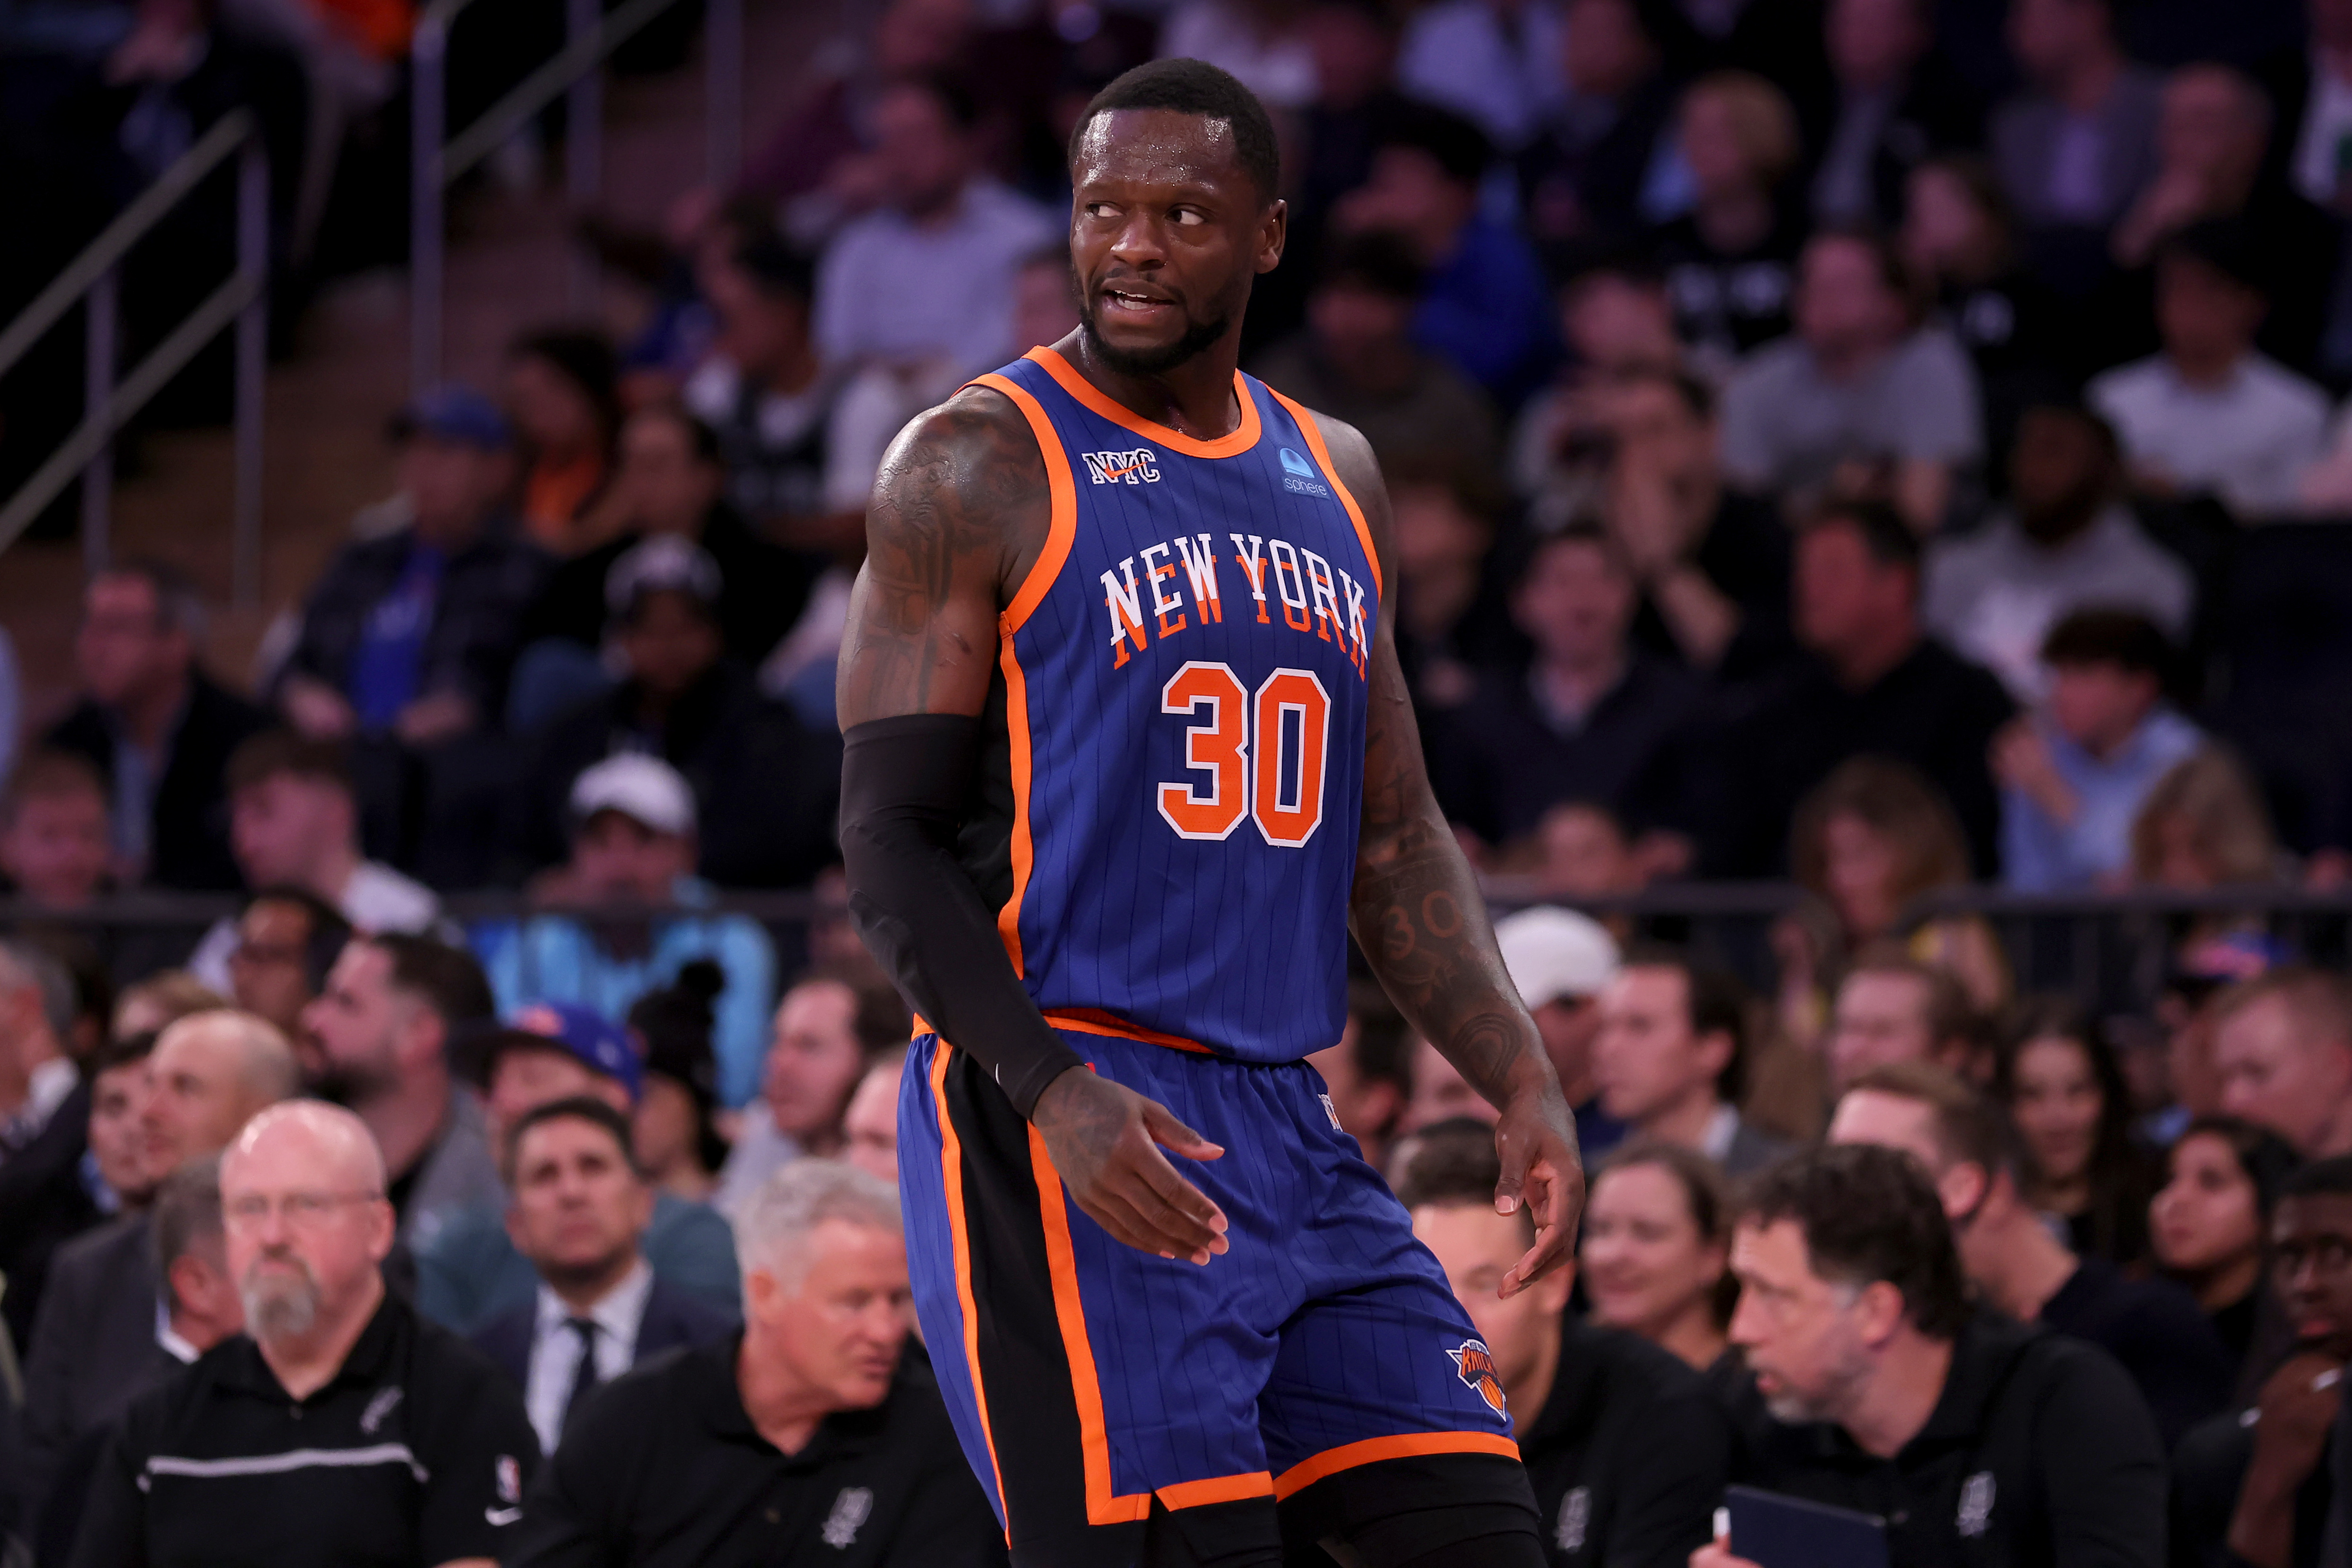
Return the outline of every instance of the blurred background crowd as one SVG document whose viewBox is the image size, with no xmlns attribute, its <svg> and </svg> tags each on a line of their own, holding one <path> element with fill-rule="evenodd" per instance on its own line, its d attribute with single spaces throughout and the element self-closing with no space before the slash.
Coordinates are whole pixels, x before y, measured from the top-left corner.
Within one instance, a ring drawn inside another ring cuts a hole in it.
<svg viewBox="0 0 2352 1568">
<path fill-rule="evenodd" d="M 631 1030 L 635 1156 L 665 1195 L 646 1240 L 725 1308 L 736 1286 L 724 1230 L 695 1226 L 802 1152 L 887 1154 L 904 1012 L 848 931 L 833 837 L 840 755 L 832 681 L 875 468 L 909 416 L 1078 321 L 1065 247 L 1066 133 L 1095 90 L 1155 55 L 1213 60 L 1262 96 L 1282 132 L 1289 245 L 1245 318 L 1244 369 L 1367 434 L 1395 503 L 1397 634 L 1443 806 L 1512 924 L 1505 946 L 1597 1155 L 1621 1138 L 1702 1155 L 1633 1162 L 1596 1191 L 1585 1289 L 1595 1312 L 1712 1364 L 1727 1201 L 1708 1183 L 1823 1134 L 1842 1094 L 1888 1064 L 1933 1062 L 2011 1119 L 2020 1209 L 2120 1286 L 2170 1273 L 2199 1309 L 2124 1359 L 2168 1439 L 2252 1400 L 2282 1345 L 2262 1266 L 2268 1201 L 2295 1160 L 2352 1153 L 2352 1001 L 2344 986 L 2352 810 L 2352 3 L 2303 0 L 896 0 L 852 6 L 788 94 L 752 86 L 751 146 L 733 186 L 663 193 L 659 224 L 574 213 L 612 308 L 515 336 L 492 377 L 430 388 L 390 417 L 397 488 L 359 512 L 241 671 L 206 668 L 207 596 L 171 563 L 118 558 L 84 584 L 68 692 L 20 681 L 0 635 L 0 1268 L 50 1460 L 120 1405 L 81 1388 L 94 1309 L 40 1308 L 57 1247 L 147 1197 L 204 1140 L 137 1131 L 170 1079 L 149 1053 L 170 1018 L 226 1006 L 285 1041 L 305 1081 L 358 1110 L 384 1150 L 426 1313 L 469 1329 L 530 1279 L 499 1228 L 501 1129 L 545 1098 L 500 1068 L 580 1051 L 486 1052 L 495 1019 L 558 1003 Z M 406 0 L 10 0 L 0 5 L 0 311 L 18 308 L 143 184 L 235 108 L 259 117 L 269 160 L 273 329 L 285 347 L 320 292 L 405 253 Z M 1370 993 L 1324 1063 L 1340 1114 L 1374 1156 L 1476 1100 Z M 460 126 L 558 45 L 562 17 L 540 0 L 478 0 L 452 42 L 451 122 Z M 126 342 L 168 329 L 235 231 L 224 185 L 121 279 Z M 79 348 L 59 335 L 0 382 L 0 472 L 19 479 L 75 417 Z M 491 194 L 542 182 L 566 131 L 552 110 L 502 144 L 478 180 Z M 696 47 L 692 6 L 633 39 L 614 68 L 658 76 Z M 226 407 L 226 355 L 199 358 L 153 417 L 202 422 Z M 2248 1194 L 2220 1241 L 2164 1206 L 2199 1184 Z"/>
</svg>

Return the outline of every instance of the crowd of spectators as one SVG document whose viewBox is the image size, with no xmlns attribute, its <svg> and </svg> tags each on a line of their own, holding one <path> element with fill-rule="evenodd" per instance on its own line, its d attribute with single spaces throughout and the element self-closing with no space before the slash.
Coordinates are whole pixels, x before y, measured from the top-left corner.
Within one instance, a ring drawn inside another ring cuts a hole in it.
<svg viewBox="0 0 2352 1568">
<path fill-rule="evenodd" d="M 322 1432 L 404 1442 L 471 1467 L 450 1489 L 362 1475 L 263 1502 L 290 1563 L 398 1539 L 426 1562 L 690 1563 L 794 1538 L 879 1563 L 983 1563 L 1002 1550 L 907 1334 L 894 1117 L 908 1017 L 840 918 L 833 675 L 874 471 L 909 416 L 1078 322 L 1061 241 L 1066 132 L 1095 89 L 1156 53 L 1208 58 L 1263 96 L 1283 130 L 1289 249 L 1251 303 L 1244 367 L 1366 432 L 1394 503 L 1396 630 L 1441 805 L 1494 885 L 1570 907 L 1691 881 L 1774 879 L 1802 890 L 1733 975 L 1668 918 L 1531 908 L 1497 931 L 1576 1115 L 1593 1174 L 1577 1272 L 1496 1304 L 1526 1222 L 1493 1213 L 1492 1110 L 1368 987 L 1319 1067 L 1336 1115 L 1394 1185 L 1486 1336 L 1560 1563 L 1736 1563 L 1710 1520 L 1727 1481 L 1885 1516 L 1897 1561 L 2121 1564 L 2305 1564 L 2352 1527 L 2352 1429 L 2333 1436 L 2352 1335 L 2352 989 L 2249 917 L 2215 910 L 2140 940 L 2129 994 L 2042 998 L 1992 923 L 1914 903 L 1979 883 L 2047 895 L 2342 886 L 2352 851 L 2352 556 L 2329 535 L 2352 501 L 2352 5 L 1958 0 L 881 0 L 858 8 L 729 190 L 685 193 L 656 234 L 591 226 L 628 310 L 518 336 L 492 388 L 435 387 L 393 418 L 397 491 L 362 512 L 242 679 L 205 669 L 205 605 L 169 566 L 121 561 L 85 586 L 71 710 L 30 724 L 0 648 L 0 1313 L 26 1370 L 0 1437 L 0 1521 L 45 1564 L 167 1562 L 230 1520 L 201 1466 L 294 1445 L 238 1396 L 276 1387 Z M 263 112 L 290 279 L 378 247 L 407 8 L 362 0 L 0 5 L 0 179 L 104 206 L 237 103 Z M 205 926 L 89 919 L 145 893 L 212 895 Z M 126 276 L 132 335 L 174 301 L 173 279 Z M 730 894 L 809 891 L 807 921 L 751 919 Z M 353 1396 L 396 1360 L 416 1391 L 404 1413 Z M 451 85 L 483 103 L 512 60 Z"/>
</svg>

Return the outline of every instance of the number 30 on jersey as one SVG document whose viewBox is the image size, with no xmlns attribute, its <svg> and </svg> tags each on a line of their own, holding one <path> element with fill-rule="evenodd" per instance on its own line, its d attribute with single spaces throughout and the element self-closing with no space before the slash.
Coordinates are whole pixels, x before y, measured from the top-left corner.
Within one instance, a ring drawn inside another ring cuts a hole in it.
<svg viewBox="0 0 2352 1568">
<path fill-rule="evenodd" d="M 1223 840 L 1249 816 L 1268 845 L 1294 848 L 1307 844 L 1322 820 L 1330 701 L 1322 683 L 1311 670 L 1278 668 L 1252 693 L 1228 664 L 1193 660 L 1182 666 L 1162 688 L 1162 711 L 1195 720 L 1186 730 L 1185 766 L 1196 775 L 1190 782 L 1164 783 L 1157 786 L 1158 811 L 1179 836 L 1188 839 Z"/>
</svg>

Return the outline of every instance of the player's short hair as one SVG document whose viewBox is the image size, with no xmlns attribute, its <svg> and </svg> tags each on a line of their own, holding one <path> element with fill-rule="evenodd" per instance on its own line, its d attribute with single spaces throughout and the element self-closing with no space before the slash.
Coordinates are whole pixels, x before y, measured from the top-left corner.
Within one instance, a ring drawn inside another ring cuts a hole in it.
<svg viewBox="0 0 2352 1568">
<path fill-rule="evenodd" d="M 1125 110 L 1165 110 L 1227 122 L 1234 138 L 1236 159 L 1265 203 L 1276 199 L 1281 182 L 1279 145 L 1272 121 L 1258 97 L 1228 71 L 1195 58 L 1166 58 L 1139 66 L 1116 78 L 1092 99 L 1074 126 L 1067 150 L 1068 162 L 1075 166 L 1080 143 L 1093 121 L 1103 113 Z"/>
<path fill-rule="evenodd" d="M 1748 1189 L 1740 1223 L 1759 1226 L 1793 1221 L 1802 1233 L 1812 1273 L 1822 1279 L 1859 1289 L 1884 1280 L 1899 1290 L 1916 1329 L 1930 1338 L 1948 1341 L 1958 1334 L 1971 1311 L 1953 1238 L 1939 1196 L 1915 1158 L 1900 1151 L 1867 1144 L 1826 1146 L 1792 1156 L 1760 1173 Z"/>
</svg>

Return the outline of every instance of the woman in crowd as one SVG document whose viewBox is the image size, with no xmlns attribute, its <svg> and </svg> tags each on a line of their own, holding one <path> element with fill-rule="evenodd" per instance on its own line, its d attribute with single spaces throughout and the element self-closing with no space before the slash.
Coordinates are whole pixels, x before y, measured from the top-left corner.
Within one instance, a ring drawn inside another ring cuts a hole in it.
<svg viewBox="0 0 2352 1568">
<path fill-rule="evenodd" d="M 634 1118 L 634 1141 L 639 1164 L 653 1185 L 688 1202 L 707 1202 L 716 1185 L 716 1172 L 724 1163 L 729 1146 L 716 1130 L 717 1068 L 711 1044 L 716 999 L 725 986 L 724 973 L 716 963 L 700 959 L 684 964 L 672 986 L 647 993 L 630 1007 L 626 1020 L 646 1055 L 643 1093 Z"/>
<path fill-rule="evenodd" d="M 1666 1349 L 1702 1372 L 1717 1366 L 1727 1354 L 1727 1329 L 1738 1286 L 1727 1267 L 1731 1210 L 1724 1178 L 1705 1156 L 1678 1146 L 1646 1142 L 1617 1152 L 1601 1163 L 1593 1178 L 1580 1232 L 1580 1272 L 1592 1321 L 1629 1331 Z"/>
<path fill-rule="evenodd" d="M 1703 77 L 1685 89 L 1676 120 L 1677 144 L 1689 184 L 1689 211 L 1658 231 L 1656 250 L 1666 273 L 1679 333 L 1706 369 L 1727 370 L 1738 356 L 1789 331 L 1794 266 L 1805 232 L 1782 188 L 1801 151 L 1797 118 L 1785 95 L 1759 75 L 1724 70 Z"/>
<path fill-rule="evenodd" d="M 1791 919 L 1775 930 L 1774 945 L 1781 963 L 1779 1016 L 1790 1038 L 1807 1045 L 1820 1040 L 1829 998 L 1848 959 L 1868 942 L 1891 937 L 1906 904 L 1934 889 L 1966 886 L 1969 880 L 1968 851 L 1955 816 L 1936 787 L 1911 766 L 1889 759 L 1865 756 L 1844 763 L 1800 803 L 1792 826 L 1790 858 L 1796 879 L 1821 900 L 1811 919 Z M 1973 916 L 1932 919 L 1918 927 L 1903 943 L 1913 958 L 1951 973 L 1979 1013 L 2005 1005 L 2011 986 L 2006 960 L 1990 926 Z"/>
<path fill-rule="evenodd" d="M 2191 892 L 2243 885 L 2285 881 L 2289 868 L 2258 784 L 2243 763 L 2230 750 L 2214 744 L 2183 760 L 2162 775 L 2144 798 L 2131 830 L 2133 879 L 2142 887 Z M 2172 919 L 2168 929 L 2173 953 L 2179 958 L 2209 939 L 2262 931 L 2264 923 L 2259 914 L 2221 912 Z"/>
<path fill-rule="evenodd" d="M 2032 1160 L 2027 1195 L 2038 1209 L 2063 1219 L 2074 1251 L 2123 1267 L 2146 1256 L 2150 1174 L 2130 1131 L 2132 1107 L 2116 1057 L 2102 1035 L 2068 1002 L 2042 1001 L 2027 1005 L 1996 1062 L 1993 1091 L 2016 1125 Z"/>
<path fill-rule="evenodd" d="M 2253 1344 L 2263 1295 L 2265 1240 L 2277 1194 L 2299 1162 L 2292 1149 L 2274 1134 L 2234 1117 L 2212 1115 L 2193 1120 L 2168 1152 L 2165 1181 L 2149 1205 L 2148 1226 L 2153 1258 L 2162 1268 L 2193 1293 L 2242 1366 Z"/>
<path fill-rule="evenodd" d="M 607 503 L 614 443 L 622 419 L 616 354 L 603 336 L 592 332 L 559 330 L 525 334 L 509 351 L 504 397 L 526 463 L 519 502 L 526 536 L 560 557 L 572 556 L 603 542 L 622 521 Z"/>
</svg>

